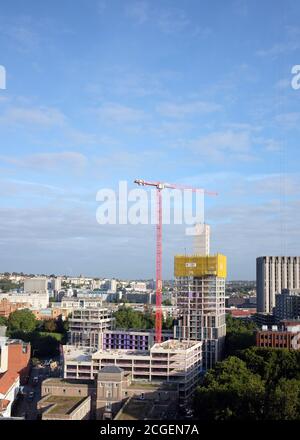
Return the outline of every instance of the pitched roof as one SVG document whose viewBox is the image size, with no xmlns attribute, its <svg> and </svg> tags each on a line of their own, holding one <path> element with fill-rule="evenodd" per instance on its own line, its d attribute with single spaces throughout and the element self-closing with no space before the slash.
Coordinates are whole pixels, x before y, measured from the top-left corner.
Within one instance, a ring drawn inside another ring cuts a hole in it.
<svg viewBox="0 0 300 440">
<path fill-rule="evenodd" d="M 19 377 L 18 373 L 8 371 L 0 375 L 0 393 L 4 395 L 8 394 L 7 393 L 14 384 L 18 381 Z"/>
<path fill-rule="evenodd" d="M 1 412 L 5 411 L 8 406 L 10 402 L 10 400 L 4 399 L 0 399 L 0 412 Z"/>
</svg>

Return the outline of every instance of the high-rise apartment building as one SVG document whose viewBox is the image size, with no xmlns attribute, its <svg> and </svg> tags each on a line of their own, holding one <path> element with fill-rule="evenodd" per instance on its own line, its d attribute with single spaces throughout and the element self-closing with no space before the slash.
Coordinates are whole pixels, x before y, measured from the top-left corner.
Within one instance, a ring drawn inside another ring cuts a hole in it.
<svg viewBox="0 0 300 440">
<path fill-rule="evenodd" d="M 110 330 L 114 325 L 114 320 L 112 310 L 107 308 L 92 308 L 74 309 L 69 320 L 69 326 L 68 339 L 70 344 L 77 346 L 81 346 L 93 348 L 96 348 L 100 346 L 102 335 L 105 330 Z"/>
<path fill-rule="evenodd" d="M 276 321 L 289 320 L 300 320 L 300 289 L 289 290 L 287 289 L 282 291 L 282 293 L 275 295 L 275 306 L 273 311 Z"/>
<path fill-rule="evenodd" d="M 62 282 L 62 281 L 61 277 L 55 277 L 57 278 L 52 278 L 51 281 L 51 289 L 56 292 L 57 292 L 61 290 Z"/>
<path fill-rule="evenodd" d="M 220 254 L 213 256 L 203 256 L 195 255 L 185 256 L 181 255 L 175 256 L 175 287 L 177 295 L 177 304 L 179 317 L 178 324 L 174 329 L 175 336 L 181 339 L 203 341 L 203 366 L 204 370 L 213 367 L 215 363 L 221 359 L 223 351 L 226 332 L 225 309 L 225 290 L 226 268 L 226 257 Z"/>
<path fill-rule="evenodd" d="M 36 277 L 34 278 L 25 279 L 24 282 L 24 292 L 27 293 L 46 293 L 48 290 L 48 279 L 44 277 Z"/>
<path fill-rule="evenodd" d="M 300 257 L 284 256 L 263 256 L 256 259 L 256 271 L 257 293 L 257 311 L 261 313 L 272 313 L 275 306 L 275 295 L 282 292 L 283 289 L 300 289 Z"/>
</svg>

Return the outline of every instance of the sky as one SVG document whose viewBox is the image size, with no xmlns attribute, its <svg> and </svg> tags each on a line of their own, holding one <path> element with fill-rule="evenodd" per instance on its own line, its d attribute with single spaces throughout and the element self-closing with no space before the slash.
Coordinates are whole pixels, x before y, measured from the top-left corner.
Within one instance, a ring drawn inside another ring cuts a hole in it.
<svg viewBox="0 0 300 440">
<path fill-rule="evenodd" d="M 255 279 L 255 258 L 262 255 L 299 255 L 300 243 L 299 159 L 300 91 L 291 87 L 293 65 L 300 65 L 300 3 L 295 0 L 227 0 L 88 0 L 54 0 L 50 2 L 11 0 L 0 5 L 0 64 L 6 70 L 6 89 L 0 89 L 0 272 L 10 271 L 143 279 L 155 277 L 155 227 L 151 225 L 99 225 L 96 220 L 98 189 L 108 188 L 117 192 L 119 181 L 128 181 L 128 188 L 134 188 L 133 180 L 137 178 L 183 184 L 218 192 L 218 197 L 205 197 L 205 221 L 211 225 L 211 251 L 227 255 L 228 279 Z M 184 226 L 170 224 L 163 227 L 163 276 L 173 278 L 173 256 L 191 248 L 191 237 L 186 236 Z"/>
</svg>

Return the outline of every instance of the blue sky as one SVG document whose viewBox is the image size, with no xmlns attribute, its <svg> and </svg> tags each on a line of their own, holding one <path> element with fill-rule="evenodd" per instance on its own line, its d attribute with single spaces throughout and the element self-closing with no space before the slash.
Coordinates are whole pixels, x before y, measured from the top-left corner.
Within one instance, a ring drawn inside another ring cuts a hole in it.
<svg viewBox="0 0 300 440">
<path fill-rule="evenodd" d="M 154 277 L 154 226 L 113 225 L 101 226 L 96 223 L 96 192 L 102 188 L 117 189 L 119 179 L 131 182 L 136 178 L 184 183 L 217 191 L 220 196 L 206 200 L 205 219 L 212 227 L 212 251 L 227 254 L 229 279 L 255 279 L 255 256 L 270 254 L 299 254 L 299 155 L 300 91 L 291 87 L 291 68 L 300 62 L 300 4 L 296 1 L 199 1 L 151 0 L 56 1 L 46 2 L 13 0 L 0 6 L 0 63 L 7 71 L 7 89 L 0 91 L 0 246 L 0 271 L 14 271 L 77 274 L 131 278 Z M 191 245 L 181 226 L 164 226 L 164 276 L 170 278 L 173 272 L 173 256 Z"/>
</svg>

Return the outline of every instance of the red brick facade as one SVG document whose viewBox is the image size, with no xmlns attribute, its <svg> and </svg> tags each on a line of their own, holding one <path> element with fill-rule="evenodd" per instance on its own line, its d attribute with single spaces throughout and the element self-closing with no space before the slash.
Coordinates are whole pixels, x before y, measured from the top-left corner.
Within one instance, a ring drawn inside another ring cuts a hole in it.
<svg viewBox="0 0 300 440">
<path fill-rule="evenodd" d="M 262 331 L 258 331 L 256 335 L 256 346 L 261 347 L 279 348 L 296 349 L 292 343 L 293 339 L 299 335 L 288 331 L 278 331 L 264 330 Z M 300 348 L 298 345 L 298 349 Z"/>
<path fill-rule="evenodd" d="M 20 376 L 20 383 L 23 384 L 27 381 L 29 374 L 30 366 L 30 362 L 31 348 L 29 343 L 24 343 L 21 341 L 17 341 L 15 342 L 9 343 L 8 348 L 8 371 L 14 373 L 18 373 Z"/>
<path fill-rule="evenodd" d="M 0 301 L 0 316 L 3 317 L 8 318 L 10 314 L 17 310 L 27 308 L 25 307 L 29 307 L 29 305 L 25 303 L 13 303 L 8 300 L 8 299 L 5 298 Z"/>
</svg>

